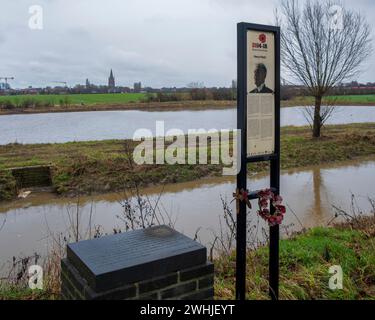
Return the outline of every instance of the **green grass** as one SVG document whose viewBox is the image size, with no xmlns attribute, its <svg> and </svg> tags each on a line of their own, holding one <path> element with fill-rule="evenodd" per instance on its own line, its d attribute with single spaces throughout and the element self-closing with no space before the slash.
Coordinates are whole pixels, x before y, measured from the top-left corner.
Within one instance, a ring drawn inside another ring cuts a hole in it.
<svg viewBox="0 0 375 320">
<path fill-rule="evenodd" d="M 280 279 L 279 296 L 281 300 L 375 300 L 375 216 L 362 216 L 351 221 L 331 227 L 318 227 L 293 235 L 289 238 L 280 240 Z M 268 260 L 269 250 L 267 245 L 247 252 L 247 275 L 246 279 L 247 291 L 246 298 L 250 300 L 268 300 Z M 229 255 L 221 254 L 214 260 L 215 268 L 214 286 L 215 290 L 215 299 L 225 300 L 234 299 L 235 293 L 235 252 Z M 59 298 L 59 288 L 52 289 L 47 286 L 45 290 L 32 291 L 22 286 L 13 286 L 3 281 L 0 285 L 0 300 L 51 300 Z M 343 289 L 333 290 L 329 288 L 329 279 L 333 275 L 329 273 L 329 268 L 334 265 L 341 266 L 343 273 Z M 59 283 L 58 279 L 53 279 L 52 283 Z M 60 272 L 56 272 L 53 276 L 57 276 Z"/>
<path fill-rule="evenodd" d="M 351 103 L 356 104 L 354 103 L 362 104 L 371 103 L 375 103 L 375 95 L 343 95 L 339 96 L 333 96 L 329 98 L 339 101 L 348 102 L 346 103 Z"/>
<path fill-rule="evenodd" d="M 144 103 L 147 94 L 143 93 L 109 94 L 89 94 L 45 95 L 29 95 L 7 96 L 0 96 L 0 107 L 3 113 L 13 113 L 22 111 L 35 112 L 58 111 L 68 111 L 87 110 L 83 107 L 94 107 L 98 110 L 105 110 L 118 109 L 122 107 L 125 109 L 137 109 L 148 105 Z M 206 109 L 215 108 L 222 108 L 235 107 L 236 101 L 215 101 L 207 100 L 205 101 L 189 101 L 167 102 L 163 103 L 153 102 L 153 106 L 163 107 L 168 110 L 172 110 L 204 108 Z M 323 99 L 323 103 L 328 100 L 335 100 L 336 105 L 375 105 L 375 95 L 341 95 L 339 96 L 329 96 Z M 313 97 L 307 96 L 297 96 L 290 100 L 280 102 L 283 107 L 293 106 L 314 105 Z"/>
<path fill-rule="evenodd" d="M 35 101 L 42 104 L 47 103 L 54 105 L 59 105 L 61 100 L 67 99 L 67 103 L 74 105 L 87 105 L 118 104 L 135 102 L 139 102 L 145 97 L 145 93 L 138 93 L 112 94 L 85 94 L 51 95 L 28 95 L 6 96 L 0 96 L 0 102 L 5 101 L 11 101 L 14 105 L 18 106 L 22 105 L 23 101 L 28 100 Z"/>
<path fill-rule="evenodd" d="M 296 299 L 300 300 L 311 299 L 375 299 L 375 218 L 364 219 L 364 228 L 353 229 L 350 225 L 331 228 L 323 227 L 314 228 L 300 235 L 296 235 L 289 239 L 280 240 L 280 299 Z M 249 251 L 247 257 L 248 270 L 247 275 L 247 299 L 268 299 L 268 247 L 262 247 L 257 250 Z M 215 286 L 216 298 L 223 299 L 234 299 L 234 274 L 233 270 L 235 255 L 229 257 L 222 255 L 215 261 L 216 273 Z M 328 285 L 330 276 L 329 268 L 334 265 L 341 265 L 343 272 L 343 290 L 331 290 Z"/>
<path fill-rule="evenodd" d="M 328 96 L 323 98 L 323 105 L 328 102 L 334 101 L 336 105 L 375 105 L 375 95 L 337 95 L 335 96 Z M 314 106 L 314 98 L 310 96 L 297 96 L 292 99 L 285 101 L 281 101 L 281 105 L 284 107 L 293 106 L 302 106 L 309 105 Z"/>
<path fill-rule="evenodd" d="M 58 299 L 57 295 L 52 294 L 47 291 L 41 290 L 33 290 L 26 288 L 22 288 L 14 286 L 8 286 L 6 285 L 2 286 L 0 284 L 0 300 L 54 300 Z"/>
</svg>

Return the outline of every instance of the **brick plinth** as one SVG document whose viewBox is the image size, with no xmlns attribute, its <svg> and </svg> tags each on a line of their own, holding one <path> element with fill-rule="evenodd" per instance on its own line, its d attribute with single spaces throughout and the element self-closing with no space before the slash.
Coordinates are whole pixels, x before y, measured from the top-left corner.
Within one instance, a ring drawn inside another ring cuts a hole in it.
<svg viewBox="0 0 375 320">
<path fill-rule="evenodd" d="M 68 246 L 68 257 L 61 261 L 61 293 L 63 299 L 72 300 L 164 300 L 194 300 L 213 299 L 214 267 L 212 263 L 206 261 L 206 248 L 192 240 L 165 226 L 135 231 L 119 235 L 114 235 L 88 241 L 84 241 Z"/>
</svg>

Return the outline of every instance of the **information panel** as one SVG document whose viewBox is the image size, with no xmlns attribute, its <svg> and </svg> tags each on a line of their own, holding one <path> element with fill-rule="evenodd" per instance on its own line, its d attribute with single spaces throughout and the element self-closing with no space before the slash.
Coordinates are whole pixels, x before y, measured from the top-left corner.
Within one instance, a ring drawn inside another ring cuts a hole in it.
<svg viewBox="0 0 375 320">
<path fill-rule="evenodd" d="M 275 37 L 273 32 L 266 32 L 250 30 L 247 33 L 247 156 L 251 157 L 272 154 L 275 152 L 275 58 Z"/>
<path fill-rule="evenodd" d="M 237 77 L 238 81 L 237 98 L 237 128 L 241 134 L 241 164 L 237 179 L 236 189 L 234 194 L 236 201 L 236 207 L 237 211 L 236 220 L 236 299 L 245 301 L 247 292 L 246 285 L 248 219 L 248 204 L 245 200 L 259 199 L 260 190 L 248 190 L 248 163 L 269 163 L 270 182 L 269 187 L 276 196 L 280 193 L 280 28 L 275 26 L 263 25 L 242 22 L 237 24 Z M 279 286 L 279 225 L 270 225 L 269 238 L 269 293 L 272 300 L 278 300 Z M 275 206 L 270 206 L 269 210 L 271 215 L 275 213 Z"/>
</svg>

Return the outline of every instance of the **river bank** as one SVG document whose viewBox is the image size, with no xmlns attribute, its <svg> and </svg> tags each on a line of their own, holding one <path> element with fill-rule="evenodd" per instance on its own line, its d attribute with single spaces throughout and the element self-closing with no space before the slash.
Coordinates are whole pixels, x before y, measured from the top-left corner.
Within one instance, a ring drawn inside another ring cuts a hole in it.
<svg viewBox="0 0 375 320">
<path fill-rule="evenodd" d="M 375 299 L 375 231 L 375 216 L 362 216 L 343 223 L 337 224 L 332 227 L 319 227 L 293 234 L 288 238 L 280 241 L 280 300 L 314 300 L 318 299 L 333 300 L 344 300 Z M 60 300 L 59 257 L 46 265 L 49 271 L 54 270 L 52 274 L 45 274 L 45 289 L 32 291 L 26 288 L 25 284 L 11 285 L 6 280 L 0 281 L 0 300 Z M 247 251 L 247 300 L 268 300 L 268 246 Z M 213 261 L 215 265 L 215 300 L 227 300 L 234 299 L 235 293 L 235 253 L 231 255 L 221 254 Z M 341 266 L 343 273 L 343 288 L 338 290 L 330 290 L 329 285 L 330 276 L 329 268 L 334 265 Z"/>
<path fill-rule="evenodd" d="M 139 143 L 129 140 L 112 140 L 106 141 L 77 142 L 58 144 L 36 144 L 32 145 L 12 144 L 0 146 L 0 170 L 2 170 L 1 181 L 3 187 L 0 196 L 3 200 L 9 199 L 14 189 L 14 182 L 11 175 L 6 173 L 6 168 L 42 165 L 52 165 L 52 181 L 55 192 L 62 195 L 76 195 L 77 193 L 92 194 L 123 190 L 136 178 L 142 187 L 195 180 L 205 177 L 221 176 L 223 165 L 215 165 L 211 164 L 203 165 L 143 165 L 131 167 L 129 160 L 129 152 Z M 302 167 L 370 157 L 375 154 L 375 123 L 367 123 L 363 124 L 337 125 L 325 126 L 322 139 L 312 139 L 309 127 L 285 127 L 281 129 L 281 169 L 302 168 Z M 257 163 L 249 166 L 250 172 L 259 173 L 267 170 L 267 163 Z"/>
<path fill-rule="evenodd" d="M 101 232 L 111 234 L 114 228 L 126 231 L 125 222 L 118 217 L 123 217 L 125 200 L 137 206 L 137 191 L 129 188 L 118 192 L 103 193 L 92 195 L 82 195 L 75 197 L 66 197 L 47 190 L 42 191 L 33 189 L 29 196 L 12 201 L 2 202 L 0 206 L 0 229 L 0 243 L 8 243 L 0 251 L 0 279 L 3 265 L 12 266 L 12 256 L 30 256 L 36 252 L 43 257 L 47 256 L 58 235 L 69 233 L 68 238 L 74 239 L 75 228 L 70 227 L 77 211 L 79 215 L 79 227 L 81 235 L 86 235 L 90 225 L 100 226 Z M 281 170 L 280 186 L 284 202 L 290 210 L 284 221 L 288 233 L 306 228 L 326 226 L 336 213 L 333 204 L 351 213 L 351 198 L 354 193 L 356 205 L 364 212 L 371 212 L 372 208 L 366 196 L 374 198 L 372 189 L 375 178 L 375 158 L 370 156 L 368 160 L 349 160 L 294 169 Z M 230 208 L 234 209 L 235 204 L 231 202 L 236 180 L 236 176 L 219 176 L 179 183 L 161 184 L 138 189 L 146 203 L 159 204 L 159 208 L 166 222 L 171 221 L 177 230 L 194 239 L 197 229 L 199 241 L 206 246 L 210 247 L 216 235 L 220 234 L 223 209 L 222 199 L 230 204 Z M 248 177 L 248 186 L 250 190 L 259 190 L 269 185 L 269 174 L 262 172 Z M 251 218 L 250 229 L 258 225 L 258 232 L 253 231 L 249 238 L 264 241 L 262 230 L 264 224 L 255 218 L 255 211 L 251 211 L 249 218 Z M 253 201 L 253 207 L 257 208 L 257 202 Z M 46 235 L 42 240 L 40 234 Z M 286 233 L 283 227 L 281 233 Z"/>
<path fill-rule="evenodd" d="M 288 238 L 280 241 L 280 300 L 346 300 L 375 299 L 375 215 L 367 217 L 362 217 L 330 227 L 321 227 L 313 228 L 305 232 L 295 234 Z M 248 251 L 247 256 L 247 299 L 252 300 L 264 300 L 269 299 L 268 292 L 268 246 Z M 231 256 L 221 255 L 215 262 L 215 299 L 235 299 L 235 257 L 234 252 Z M 332 265 L 341 266 L 343 273 L 343 289 L 334 290 L 329 289 L 329 280 L 332 275 L 329 270 Z"/>
<path fill-rule="evenodd" d="M 0 108 L 0 115 L 21 114 L 52 113 L 69 112 L 110 111 L 125 111 L 129 110 L 148 111 L 173 111 L 192 110 L 190 111 L 199 110 L 212 110 L 233 108 L 237 105 L 235 101 L 207 100 L 205 101 L 199 101 L 155 102 L 150 103 L 146 102 L 113 103 L 85 105 L 76 104 L 66 105 L 57 105 L 44 107 L 14 108 L 9 110 Z"/>
<path fill-rule="evenodd" d="M 235 108 L 238 102 L 231 100 L 180 100 L 182 101 L 158 102 L 152 102 L 132 101 L 119 103 L 107 102 L 91 102 L 84 104 L 79 103 L 43 105 L 32 105 L 25 107 L 21 106 L 0 107 L 0 115 L 23 114 L 66 112 L 104 111 L 123 111 L 127 110 L 150 111 L 177 111 L 188 110 L 192 111 L 197 110 L 217 110 Z M 375 95 L 359 95 L 357 96 L 350 95 L 346 96 L 337 96 L 327 97 L 326 101 L 330 102 L 334 101 L 335 105 L 348 106 L 375 106 Z M 306 96 L 298 96 L 288 100 L 281 101 L 281 107 L 310 106 L 314 105 L 313 97 Z M 0 96 L 1 100 L 5 101 L 6 97 Z M 30 99 L 36 98 L 32 96 Z"/>
</svg>

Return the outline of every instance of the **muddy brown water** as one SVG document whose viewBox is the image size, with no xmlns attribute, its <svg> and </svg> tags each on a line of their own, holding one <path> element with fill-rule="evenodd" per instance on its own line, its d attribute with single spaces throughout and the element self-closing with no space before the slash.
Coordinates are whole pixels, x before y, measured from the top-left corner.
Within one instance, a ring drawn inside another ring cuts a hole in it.
<svg viewBox="0 0 375 320">
<path fill-rule="evenodd" d="M 327 225 L 334 215 L 333 204 L 349 211 L 351 206 L 351 192 L 356 195 L 357 205 L 365 212 L 371 210 L 367 197 L 375 197 L 373 186 L 375 179 L 375 158 L 364 161 L 322 166 L 315 166 L 298 170 L 289 170 L 281 173 L 281 192 L 288 209 L 284 225 L 290 225 L 289 229 L 298 230 L 304 227 Z M 28 198 L 2 204 L 0 211 L 0 240 L 0 269 L 7 265 L 13 256 L 27 256 L 35 252 L 45 255 L 59 235 L 67 235 L 76 209 L 75 199 L 61 198 L 49 192 L 31 193 Z M 219 232 L 219 216 L 222 215 L 221 195 L 229 201 L 235 186 L 233 178 L 219 177 L 165 186 L 159 204 L 170 214 L 176 229 L 193 238 L 199 227 L 199 241 L 208 246 L 213 238 L 213 231 Z M 114 227 L 124 229 L 124 225 L 117 215 L 121 213 L 122 208 L 119 202 L 123 197 L 119 192 L 80 199 L 81 208 L 79 217 L 82 234 L 88 234 L 89 220 L 92 226 L 101 225 L 104 232 L 111 233 Z M 264 189 L 269 184 L 269 177 L 262 175 L 254 175 L 249 180 L 250 189 Z M 156 201 L 162 187 L 143 189 L 143 193 L 149 196 L 151 201 Z M 255 224 L 257 220 L 254 208 L 249 215 Z M 266 226 L 261 220 L 260 227 Z"/>
<path fill-rule="evenodd" d="M 157 111 L 153 112 L 132 110 L 126 111 L 104 111 L 52 113 L 17 115 L 0 115 L 0 145 L 17 142 L 26 144 L 35 143 L 60 143 L 74 141 L 83 141 L 117 139 L 127 139 L 132 138 L 137 129 L 143 128 L 149 130 L 155 135 L 155 121 L 165 121 L 165 133 L 172 129 L 179 129 L 186 133 L 190 129 L 233 129 L 236 125 L 236 108 L 219 110 L 181 111 Z M 333 115 L 326 124 L 343 124 L 352 123 L 375 122 L 375 107 L 363 106 L 345 106 L 336 108 Z M 303 114 L 303 108 L 299 107 L 281 108 L 281 125 L 286 126 L 290 125 L 303 126 L 308 124 Z"/>
</svg>

